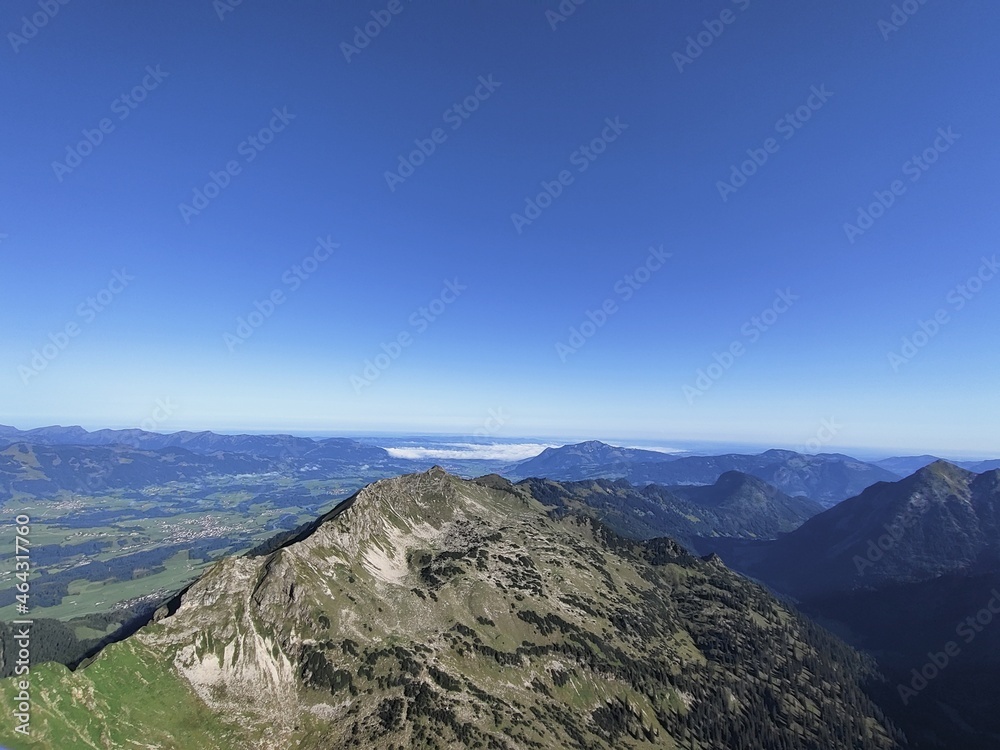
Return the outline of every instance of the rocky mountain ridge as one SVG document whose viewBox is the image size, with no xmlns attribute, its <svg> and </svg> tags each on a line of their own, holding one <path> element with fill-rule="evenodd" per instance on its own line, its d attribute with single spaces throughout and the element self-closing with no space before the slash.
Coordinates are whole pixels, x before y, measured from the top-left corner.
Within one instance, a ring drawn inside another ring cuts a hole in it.
<svg viewBox="0 0 1000 750">
<path fill-rule="evenodd" d="M 877 678 L 870 663 L 714 560 L 699 560 L 670 540 L 627 541 L 587 515 L 543 505 L 529 492 L 494 476 L 468 482 L 435 470 L 371 484 L 318 522 L 264 554 L 227 558 L 217 564 L 136 635 L 108 648 L 76 673 L 54 664 L 38 668 L 34 708 L 37 747 L 125 748 L 140 740 L 148 746 L 258 749 L 347 747 L 424 748 L 639 748 L 666 747 L 901 748 L 903 739 L 865 695 L 861 684 Z"/>
</svg>

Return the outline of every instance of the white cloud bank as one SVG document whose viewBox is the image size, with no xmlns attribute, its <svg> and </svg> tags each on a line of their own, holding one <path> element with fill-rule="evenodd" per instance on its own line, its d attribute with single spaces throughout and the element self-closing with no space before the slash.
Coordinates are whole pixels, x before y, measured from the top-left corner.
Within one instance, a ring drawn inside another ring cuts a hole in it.
<svg viewBox="0 0 1000 750">
<path fill-rule="evenodd" d="M 394 458 L 410 460 L 480 460 L 515 462 L 536 456 L 546 448 L 559 446 L 551 444 L 528 443 L 510 444 L 497 443 L 493 444 L 452 443 L 442 448 L 418 447 L 386 448 L 387 452 Z"/>
</svg>

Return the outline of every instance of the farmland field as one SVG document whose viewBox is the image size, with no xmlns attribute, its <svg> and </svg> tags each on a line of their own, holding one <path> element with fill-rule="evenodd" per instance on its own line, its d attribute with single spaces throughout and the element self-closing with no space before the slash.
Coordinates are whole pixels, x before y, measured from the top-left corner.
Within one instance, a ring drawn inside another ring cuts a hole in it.
<svg viewBox="0 0 1000 750">
<path fill-rule="evenodd" d="M 18 494 L 5 503 L 5 512 L 11 517 L 23 514 L 31 517 L 31 616 L 67 620 L 142 602 L 154 603 L 188 584 L 219 557 L 245 551 L 282 530 L 292 529 L 326 511 L 365 483 L 372 477 L 298 480 L 281 474 L 231 477 L 105 492 L 91 495 L 63 491 L 46 499 Z M 16 619 L 13 544 L 0 551 L 0 620 Z"/>
</svg>

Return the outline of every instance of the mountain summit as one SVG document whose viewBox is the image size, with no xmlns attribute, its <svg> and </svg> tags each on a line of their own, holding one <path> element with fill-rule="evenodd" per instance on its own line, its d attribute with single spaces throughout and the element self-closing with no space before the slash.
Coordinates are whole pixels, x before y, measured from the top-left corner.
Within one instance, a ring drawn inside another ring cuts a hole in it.
<svg viewBox="0 0 1000 750">
<path fill-rule="evenodd" d="M 655 462 L 676 460 L 678 455 L 649 450 L 613 446 L 599 441 L 588 441 L 580 443 L 545 449 L 538 455 L 515 464 L 505 473 L 517 478 L 542 477 L 553 479 L 581 479 L 594 477 L 621 476 L 625 473 L 624 467 L 639 462 Z"/>
<path fill-rule="evenodd" d="M 714 560 L 699 560 L 670 540 L 628 541 L 587 516 L 560 507 L 549 511 L 525 488 L 494 476 L 466 482 L 438 470 L 373 483 L 307 528 L 278 541 L 271 552 L 223 559 L 135 635 L 108 648 L 74 674 L 52 663 L 34 671 L 33 747 L 265 749 L 350 747 L 395 748 L 761 748 L 901 748 L 900 737 L 865 696 L 860 684 L 874 676 L 870 663 Z M 15 694 L 12 682 L 0 683 L 7 699 Z"/>
</svg>

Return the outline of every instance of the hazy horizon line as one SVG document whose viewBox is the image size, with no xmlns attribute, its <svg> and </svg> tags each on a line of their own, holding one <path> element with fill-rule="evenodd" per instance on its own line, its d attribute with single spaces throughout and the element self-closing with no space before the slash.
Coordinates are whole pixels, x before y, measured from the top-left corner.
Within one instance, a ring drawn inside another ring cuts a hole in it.
<svg viewBox="0 0 1000 750">
<path fill-rule="evenodd" d="M 991 460 L 999 457 L 995 454 L 978 451 L 920 449 L 878 446 L 823 444 L 814 449 L 794 441 L 752 442 L 736 439 L 695 439 L 660 436 L 656 437 L 626 437 L 610 435 L 594 438 L 593 433 L 581 434 L 524 434 L 509 436 L 496 434 L 482 435 L 472 432 L 446 432 L 403 430 L 339 429 L 335 430 L 297 429 L 252 429 L 232 427 L 191 429 L 185 428 L 166 430 L 136 426 L 114 427 L 88 427 L 81 424 L 40 423 L 28 428 L 0 424 L 22 432 L 42 429 L 78 427 L 88 432 L 137 430 L 162 435 L 169 435 L 185 432 L 197 433 L 204 432 L 228 436 L 249 435 L 289 435 L 295 437 L 318 439 L 330 438 L 395 439 L 409 439 L 426 438 L 433 440 L 452 438 L 506 444 L 522 442 L 535 443 L 548 447 L 553 443 L 563 446 L 595 441 L 621 448 L 631 448 L 664 453 L 693 453 L 714 447 L 727 452 L 764 452 L 768 450 L 787 450 L 809 455 L 833 454 L 840 453 L 863 460 L 881 460 L 889 458 L 930 455 L 940 458 L 967 461 Z"/>
</svg>

